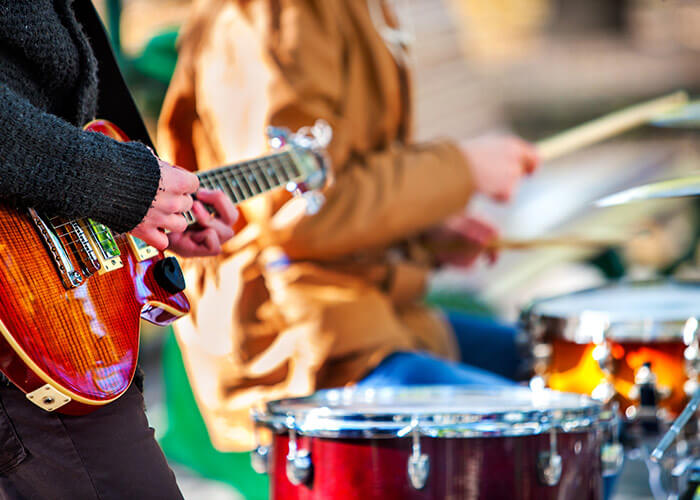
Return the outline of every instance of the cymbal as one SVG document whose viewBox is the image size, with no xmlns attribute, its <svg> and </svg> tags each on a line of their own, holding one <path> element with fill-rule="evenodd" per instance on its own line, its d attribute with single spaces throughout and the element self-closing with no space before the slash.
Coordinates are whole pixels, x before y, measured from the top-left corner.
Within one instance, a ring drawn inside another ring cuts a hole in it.
<svg viewBox="0 0 700 500">
<path fill-rule="evenodd" d="M 650 120 L 650 124 L 658 127 L 677 128 L 696 128 L 700 129 L 700 100 L 694 100 L 675 110 L 665 112 Z"/>
<path fill-rule="evenodd" d="M 685 177 L 652 183 L 628 189 L 608 196 L 596 201 L 595 205 L 601 207 L 605 207 L 639 201 L 654 199 L 700 196 L 700 172 L 693 174 Z"/>
</svg>

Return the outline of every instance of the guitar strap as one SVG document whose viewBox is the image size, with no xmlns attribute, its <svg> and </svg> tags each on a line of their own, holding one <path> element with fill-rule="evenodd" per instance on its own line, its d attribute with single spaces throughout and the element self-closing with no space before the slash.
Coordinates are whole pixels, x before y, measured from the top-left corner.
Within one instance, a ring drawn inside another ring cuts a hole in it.
<svg viewBox="0 0 700 500">
<path fill-rule="evenodd" d="M 78 21 L 82 26 L 96 57 L 98 66 L 98 103 L 97 108 L 99 118 L 107 119 L 115 123 L 133 140 L 137 140 L 150 147 L 155 151 L 153 143 L 117 63 L 115 56 L 103 24 L 91 0 L 74 0 L 73 8 Z"/>
</svg>

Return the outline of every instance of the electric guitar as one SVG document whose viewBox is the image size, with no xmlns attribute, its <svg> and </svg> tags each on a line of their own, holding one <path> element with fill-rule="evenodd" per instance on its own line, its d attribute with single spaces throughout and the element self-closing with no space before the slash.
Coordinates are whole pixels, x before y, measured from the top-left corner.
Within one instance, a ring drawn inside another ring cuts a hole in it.
<svg viewBox="0 0 700 500">
<path fill-rule="evenodd" d="M 177 261 L 127 234 L 116 235 L 107 227 L 91 219 L 68 220 L 39 213 L 31 208 L 21 212 L 0 204 L 0 370 L 36 404 L 45 410 L 75 415 L 85 414 L 116 399 L 128 389 L 136 368 L 139 348 L 139 318 L 165 326 L 189 311 L 189 304 L 183 292 L 185 284 Z M 270 142 L 276 151 L 257 159 L 198 173 L 202 187 L 223 190 L 235 204 L 282 186 L 296 192 L 305 186 L 316 188 L 323 184 L 325 165 L 322 149 L 330 138 L 326 124 L 318 124 L 311 129 L 312 135 L 291 134 L 276 128 Z M 85 129 L 123 141 L 129 140 L 118 127 L 104 119 L 88 123 Z M 184 214 L 190 224 L 195 222 L 192 212 Z"/>
</svg>

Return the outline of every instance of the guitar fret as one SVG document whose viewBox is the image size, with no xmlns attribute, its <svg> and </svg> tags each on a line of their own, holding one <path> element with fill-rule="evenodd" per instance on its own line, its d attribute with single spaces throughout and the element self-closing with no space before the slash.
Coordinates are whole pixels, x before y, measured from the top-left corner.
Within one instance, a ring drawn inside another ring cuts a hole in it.
<svg viewBox="0 0 700 500">
<path fill-rule="evenodd" d="M 198 176 L 200 180 L 200 184 L 207 189 L 214 189 L 214 186 L 212 181 L 210 172 L 204 172 Z"/>
<path fill-rule="evenodd" d="M 275 158 L 275 159 L 280 166 L 286 177 L 288 182 L 293 180 L 296 176 L 292 170 L 292 172 L 291 176 L 287 165 L 287 162 L 279 154 L 279 156 Z"/>
<path fill-rule="evenodd" d="M 274 181 L 275 185 L 280 186 L 284 185 L 285 181 L 280 179 L 280 177 L 274 166 L 274 162 L 270 158 L 266 158 L 265 161 L 266 166 L 266 170 L 268 174 Z"/>
<path fill-rule="evenodd" d="M 253 192 L 245 177 L 244 173 L 235 172 L 233 174 L 235 178 L 236 178 L 244 193 L 244 200 L 253 196 Z"/>
<path fill-rule="evenodd" d="M 239 202 L 245 200 L 246 198 L 241 188 L 238 180 L 232 171 L 227 170 L 225 174 L 228 182 L 236 194 L 236 198 Z"/>
<path fill-rule="evenodd" d="M 215 170 L 214 174 L 216 178 L 220 179 L 220 183 L 223 187 L 224 192 L 234 203 L 238 203 L 239 201 L 232 189 L 232 188 L 226 176 L 225 172 L 219 170 Z"/>
<path fill-rule="evenodd" d="M 245 174 L 250 186 L 253 188 L 253 196 L 261 193 L 264 191 L 258 182 L 257 178 L 253 169 L 251 168 L 249 163 L 245 165 L 248 167 L 248 171 Z"/>
<path fill-rule="evenodd" d="M 187 211 L 182 213 L 189 225 L 190 224 L 194 224 L 196 221 L 196 217 L 195 217 L 193 212 L 191 211 Z"/>
<path fill-rule="evenodd" d="M 287 158 L 289 166 L 289 167 L 292 171 L 293 172 L 295 177 L 297 178 L 301 176 L 301 174 L 298 168 L 296 163 L 293 159 L 291 155 L 290 154 Z"/>
<path fill-rule="evenodd" d="M 265 158 L 258 159 L 259 169 L 267 184 L 269 188 L 276 187 L 280 185 L 275 181 L 268 175 L 265 160 Z"/>
<path fill-rule="evenodd" d="M 256 161 L 254 165 L 254 171 L 259 184 L 265 191 L 269 190 L 272 186 L 268 181 L 264 174 L 264 172 L 259 161 Z"/>
</svg>

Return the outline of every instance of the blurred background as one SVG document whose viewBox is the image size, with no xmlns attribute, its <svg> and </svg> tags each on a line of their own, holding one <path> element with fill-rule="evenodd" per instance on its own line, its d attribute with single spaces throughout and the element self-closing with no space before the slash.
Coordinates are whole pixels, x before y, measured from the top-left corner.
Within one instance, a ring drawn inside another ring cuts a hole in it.
<svg viewBox="0 0 700 500">
<path fill-rule="evenodd" d="M 417 140 L 447 135 L 459 138 L 492 131 L 511 130 L 533 141 L 624 106 L 683 88 L 693 96 L 700 95 L 700 0 L 407 0 L 397 2 L 400 21 L 414 37 L 409 61 L 414 69 L 415 133 Z M 480 263 L 468 270 L 444 270 L 434 276 L 428 301 L 446 307 L 514 320 L 531 299 L 601 284 L 612 277 L 698 277 L 700 214 L 698 202 L 691 199 L 663 200 L 605 209 L 592 208 L 591 201 L 621 189 L 698 170 L 700 155 L 700 135 L 692 129 L 643 127 L 543 166 L 536 177 L 526 181 L 513 204 L 503 207 L 477 198 L 470 209 L 498 225 L 505 237 L 522 238 L 569 235 L 626 240 L 623 246 L 605 249 L 555 248 L 503 253 L 495 267 Z M 267 498 L 266 479 L 253 473 L 246 454 L 218 454 L 210 445 L 202 422 L 192 410 L 194 403 L 172 335 L 167 331 L 144 326 L 142 357 L 146 374 L 148 414 L 187 499 Z M 183 0 L 95 0 L 112 38 L 122 69 L 153 134 L 159 109 L 177 58 L 176 47 L 178 28 L 186 17 L 191 2 Z M 634 480 L 639 471 L 626 471 L 615 499 L 650 498 L 645 480 Z"/>
</svg>

